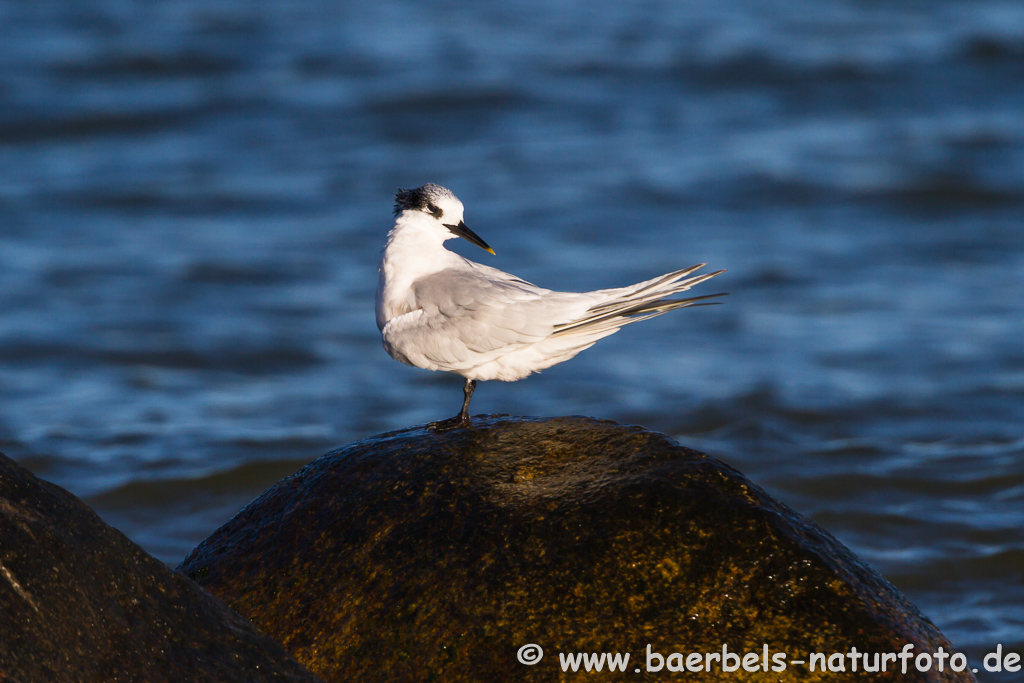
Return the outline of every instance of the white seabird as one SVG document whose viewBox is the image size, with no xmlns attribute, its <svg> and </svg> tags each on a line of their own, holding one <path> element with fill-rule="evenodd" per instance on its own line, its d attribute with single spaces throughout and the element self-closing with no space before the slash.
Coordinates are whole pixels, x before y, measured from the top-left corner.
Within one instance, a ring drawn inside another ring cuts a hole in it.
<svg viewBox="0 0 1024 683">
<path fill-rule="evenodd" d="M 700 264 L 625 287 L 577 293 L 546 290 L 505 272 L 469 260 L 446 249 L 442 243 L 459 236 L 493 254 L 491 247 L 465 225 L 463 203 L 449 190 L 433 183 L 414 189 L 397 191 L 394 212 L 396 219 L 382 253 L 376 297 L 376 320 L 387 353 L 398 361 L 414 367 L 452 372 L 465 378 L 463 407 L 457 416 L 429 425 L 438 432 L 470 425 L 468 407 L 477 382 L 488 380 L 514 381 L 567 360 L 623 327 L 680 308 L 693 306 L 720 294 L 680 299 L 667 299 L 725 271 L 691 275 L 706 264 Z"/>
</svg>

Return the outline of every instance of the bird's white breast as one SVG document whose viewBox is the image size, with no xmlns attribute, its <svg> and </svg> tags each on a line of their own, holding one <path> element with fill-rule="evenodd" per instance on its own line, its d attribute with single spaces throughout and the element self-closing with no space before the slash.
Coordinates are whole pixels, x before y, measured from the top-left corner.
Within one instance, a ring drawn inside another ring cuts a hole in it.
<svg viewBox="0 0 1024 683">
<path fill-rule="evenodd" d="M 378 286 L 376 296 L 376 321 L 379 330 L 383 330 L 388 321 L 419 308 L 413 286 L 416 281 L 424 277 L 456 265 L 464 259 L 444 248 L 442 236 L 420 224 L 424 220 L 416 216 L 408 217 L 404 215 L 398 219 L 386 242 L 378 268 Z"/>
</svg>

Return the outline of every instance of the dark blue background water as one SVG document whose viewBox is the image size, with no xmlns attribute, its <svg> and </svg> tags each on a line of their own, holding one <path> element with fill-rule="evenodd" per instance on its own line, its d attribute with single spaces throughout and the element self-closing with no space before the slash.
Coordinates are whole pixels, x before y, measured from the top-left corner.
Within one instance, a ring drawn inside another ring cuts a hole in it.
<svg viewBox="0 0 1024 683">
<path fill-rule="evenodd" d="M 160 2 L 0 2 L 0 449 L 77 494 L 155 555 L 172 564 L 261 490 L 326 450 L 362 437 L 454 414 L 462 380 L 401 366 L 382 351 L 373 316 L 375 269 L 396 188 L 434 181 L 451 187 L 467 205 L 467 222 L 498 251 L 494 258 L 466 244 L 459 251 L 552 289 L 615 287 L 700 261 L 730 269 L 704 291 L 731 291 L 723 306 L 684 311 L 629 328 L 572 361 L 516 384 L 486 383 L 476 392 L 474 411 L 538 415 L 583 414 L 646 425 L 727 460 L 789 505 L 819 521 L 907 593 L 976 662 L 997 643 L 1024 653 L 1024 4 L 983 0 L 904 3 L 816 1 L 645 2 Z"/>
</svg>

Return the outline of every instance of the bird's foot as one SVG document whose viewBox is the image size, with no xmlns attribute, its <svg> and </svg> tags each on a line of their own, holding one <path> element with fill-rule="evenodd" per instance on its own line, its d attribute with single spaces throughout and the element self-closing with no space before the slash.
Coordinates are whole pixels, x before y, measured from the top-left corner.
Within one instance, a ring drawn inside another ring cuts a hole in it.
<svg viewBox="0 0 1024 683">
<path fill-rule="evenodd" d="M 436 433 L 442 433 L 461 428 L 466 428 L 470 427 L 470 420 L 468 416 L 460 414 L 448 419 L 430 423 L 426 427 Z"/>
</svg>

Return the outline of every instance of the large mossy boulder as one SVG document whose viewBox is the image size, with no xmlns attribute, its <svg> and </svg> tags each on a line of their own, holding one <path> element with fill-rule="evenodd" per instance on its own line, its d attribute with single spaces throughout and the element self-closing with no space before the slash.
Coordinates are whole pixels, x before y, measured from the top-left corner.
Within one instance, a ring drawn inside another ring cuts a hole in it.
<svg viewBox="0 0 1024 683">
<path fill-rule="evenodd" d="M 65 490 L 41 480 L 0 453 L 0 681 L 15 683 L 124 683 L 239 682 L 313 683 L 320 680 L 299 664 L 277 642 L 255 630 L 250 623 L 195 584 L 158 561 L 100 519 L 93 511 Z"/>
<path fill-rule="evenodd" d="M 472 428 L 438 435 L 421 428 L 380 435 L 325 455 L 270 489 L 195 549 L 179 568 L 284 644 L 298 660 L 328 681 L 477 681 L 552 680 L 609 675 L 563 673 L 559 653 L 631 653 L 624 677 L 633 680 L 671 680 L 696 677 L 708 681 L 972 680 L 970 673 L 907 672 L 889 662 L 887 673 L 853 674 L 822 673 L 794 663 L 813 653 L 896 653 L 909 643 L 914 654 L 953 649 L 939 631 L 892 586 L 817 525 L 774 500 L 729 466 L 644 429 L 583 418 L 527 419 L 477 417 Z M 687 661 L 671 653 L 721 653 L 724 645 L 731 653 L 757 653 L 756 671 L 669 672 Z M 546 656 L 533 666 L 520 663 L 516 655 L 525 644 L 541 645 Z M 764 649 L 787 655 L 785 670 L 765 672 L 761 667 Z"/>
</svg>

